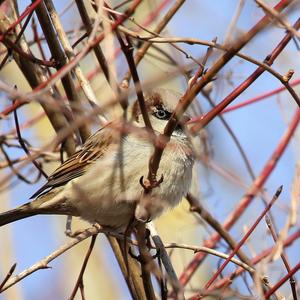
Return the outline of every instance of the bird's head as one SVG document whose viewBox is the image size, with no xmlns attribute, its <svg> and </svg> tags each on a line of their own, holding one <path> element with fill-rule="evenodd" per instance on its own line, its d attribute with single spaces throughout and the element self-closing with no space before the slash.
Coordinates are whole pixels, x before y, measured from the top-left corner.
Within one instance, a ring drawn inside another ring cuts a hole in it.
<svg viewBox="0 0 300 300">
<path fill-rule="evenodd" d="M 165 127 L 167 123 L 171 117 L 175 109 L 177 103 L 181 96 L 180 94 L 173 91 L 168 90 L 164 89 L 155 89 L 154 91 L 148 92 L 145 96 L 145 103 L 149 118 L 152 126 L 154 130 L 158 133 L 163 133 Z M 133 122 L 139 127 L 144 127 L 145 125 L 141 110 L 138 101 L 135 101 L 132 107 L 131 113 Z M 186 134 L 184 128 L 185 123 L 191 118 L 186 114 L 181 118 L 179 123 L 175 129 L 172 135 L 174 137 L 178 137 L 185 138 Z"/>
</svg>

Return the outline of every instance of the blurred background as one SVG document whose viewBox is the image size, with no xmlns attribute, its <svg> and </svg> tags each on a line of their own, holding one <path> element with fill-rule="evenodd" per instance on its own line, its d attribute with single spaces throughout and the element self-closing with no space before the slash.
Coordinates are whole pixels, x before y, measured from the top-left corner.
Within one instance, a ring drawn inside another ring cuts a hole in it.
<svg viewBox="0 0 300 300">
<path fill-rule="evenodd" d="M 210 213 L 222 224 L 254 181 L 234 140 L 219 118 L 215 118 L 201 134 L 201 146 L 197 137 L 195 144 L 202 156 L 197 163 L 192 191 Z M 219 44 L 229 43 L 246 33 L 264 14 L 261 8 L 252 0 L 241 1 L 233 0 L 217 1 L 201 0 L 186 0 L 160 35 L 167 37 L 183 37 L 211 41 L 216 37 Z M 222 115 L 246 154 L 254 176 L 258 176 L 278 144 L 298 107 L 288 92 L 283 91 L 265 99 Z M 14 262 L 18 263 L 14 275 L 29 267 L 49 254 L 69 240 L 64 234 L 66 218 L 61 216 L 36 216 L 0 228 L 0 283 Z M 49 264 L 51 268 L 35 272 L 0 295 L 0 299 L 68 299 L 76 281 L 90 241 L 86 240 L 68 251 Z M 208 50 L 206 46 L 181 43 L 180 46 L 190 57 L 167 44 L 156 44 L 149 51 L 138 68 L 142 83 L 151 87 L 162 86 L 182 93 L 187 89 L 189 77 L 198 69 L 191 56 L 200 63 Z M 132 299 L 113 253 L 106 238 L 100 234 L 84 275 L 85 299 Z M 299 202 L 299 173 L 299 131 L 298 129 L 263 188 L 268 202 L 279 186 L 283 184 L 283 192 L 271 211 L 278 231 L 284 228 L 289 214 L 292 196 Z M 199 217 L 189 211 L 189 204 L 185 199 L 180 205 L 154 221 L 164 243 L 180 243 L 201 246 L 204 240 L 215 231 Z M 206 91 L 214 103 L 219 103 L 258 67 L 236 56 L 222 69 Z M 24 203 L 46 180 L 42 177 L 33 184 L 28 184 L 12 175 L 12 169 L 4 167 L 6 159 L 1 153 L 1 191 L 0 212 Z M 39 104 L 31 103 L 18 109 L 19 124 L 26 124 L 29 120 L 38 119 L 34 124 L 22 130 L 22 136 L 31 143 L 32 148 L 39 148 L 53 140 L 55 133 Z M 285 28 L 274 21 L 240 51 L 262 62 L 286 34 Z M 82 23 L 75 1 L 53 0 L 55 6 L 72 45 L 83 34 Z M 100 106 L 111 97 L 111 90 L 98 66 L 95 55 L 91 53 L 79 63 L 91 84 Z M 134 20 L 152 30 L 176 1 L 143 0 L 134 15 Z M 295 71 L 292 81 L 300 79 L 299 40 L 295 37 L 282 52 L 272 67 L 283 76 L 290 68 Z M 250 258 L 275 244 L 263 220 L 242 248 Z M 278 79 L 266 72 L 232 103 L 240 103 L 283 86 Z M 259 196 L 251 204 L 230 231 L 235 240 L 239 241 L 265 207 Z M 186 297 L 203 286 L 220 264 L 220 258 L 208 256 L 186 287 Z M 12 57 L 0 71 L 0 79 L 11 86 L 16 85 L 19 91 L 26 92 L 32 90 Z M 114 40 L 102 43 L 105 56 L 111 58 L 119 83 L 127 70 L 125 57 L 119 50 L 118 41 Z M 273 285 L 287 273 L 280 258 L 267 264 L 261 263 L 259 267 Z M 179 277 L 195 254 L 191 250 L 172 249 L 169 255 Z M 299 250 L 300 242 L 297 240 L 285 250 L 291 266 L 295 266 L 300 260 Z M 249 295 L 246 282 L 253 287 L 249 275 L 234 280 L 231 288 L 242 294 Z M 284 11 L 289 24 L 294 24 L 300 14 L 299 0 Z M 15 129 L 13 114 L 1 119 L 1 134 L 6 135 Z M 41 57 L 34 39 L 31 25 L 24 32 L 34 56 Z M 11 160 L 26 156 L 22 149 L 3 145 Z M 27 179 L 34 180 L 37 176 L 37 171 L 32 164 L 19 170 Z M 200 94 L 196 100 L 204 113 L 212 109 L 206 98 Z M 7 94 L 2 90 L 0 107 L 1 112 L 12 103 Z M 291 299 L 291 289 L 288 281 L 279 291 L 287 299 Z M 214 49 L 205 67 L 209 68 L 222 52 Z M 42 165 L 48 175 L 60 164 L 54 161 Z M 299 230 L 299 210 L 297 206 L 297 223 L 289 230 L 288 236 Z M 20 14 L 24 11 L 31 1 L 17 1 Z M 230 251 L 225 242 L 219 242 L 218 250 L 226 253 Z M 74 228 L 85 228 L 88 224 L 74 219 Z M 236 267 L 230 263 L 222 274 L 230 274 Z M 47 59 L 51 56 L 46 43 L 41 42 Z M 3 2 L 1 8 L 3 14 L 9 14 L 9 9 Z M 129 20 L 125 25 L 134 30 L 139 29 Z M 167 53 L 177 64 L 170 62 L 162 52 Z M 109 1 L 113 8 L 123 1 Z M 89 1 L 84 1 L 90 12 L 94 14 Z M 37 31 L 42 36 L 41 29 L 33 13 L 37 26 Z M 270 6 L 274 6 L 277 1 L 264 1 Z M 59 153 L 53 153 L 53 160 L 59 160 Z M 178 66 L 190 72 L 183 75 Z M 107 117 L 111 119 L 114 112 L 108 112 Z M 299 87 L 295 84 L 294 89 L 299 94 Z M 81 299 L 79 291 L 74 299 Z M 93 131 L 100 125 L 92 124 Z M 229 299 L 240 299 L 238 294 Z M 1 46 L 1 58 L 5 48 Z M 84 46 L 78 45 L 76 52 Z"/>
</svg>

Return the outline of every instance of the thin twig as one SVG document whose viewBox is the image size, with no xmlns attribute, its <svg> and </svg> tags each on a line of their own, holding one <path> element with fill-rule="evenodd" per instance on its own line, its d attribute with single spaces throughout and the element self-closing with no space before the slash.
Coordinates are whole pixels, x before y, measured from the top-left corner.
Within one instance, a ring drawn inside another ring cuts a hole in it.
<svg viewBox="0 0 300 300">
<path fill-rule="evenodd" d="M 264 73 L 265 69 L 259 66 L 249 77 L 237 87 L 226 97 L 213 109 L 204 116 L 200 118 L 198 124 L 195 124 L 191 130 L 193 134 L 195 133 L 204 127 L 216 117 L 226 107 L 243 92 L 260 76 Z M 272 52 L 271 54 L 266 57 L 265 62 L 267 64 L 270 66 L 287 45 L 292 38 L 292 35 L 289 31 L 285 36 L 278 44 Z M 283 80 L 281 81 L 285 86 L 288 90 L 295 101 L 300 108 L 300 100 L 288 83 Z M 300 28 L 300 17 L 293 26 L 297 29 Z M 204 77 L 208 75 L 206 73 Z"/>
<path fill-rule="evenodd" d="M 36 263 L 27 269 L 26 269 L 17 275 L 9 279 L 4 286 L 0 289 L 0 293 L 4 291 L 15 284 L 31 274 L 41 269 L 49 268 L 48 264 L 56 258 L 64 253 L 82 241 L 88 238 L 89 237 L 104 231 L 103 228 L 94 226 L 87 229 L 76 235 L 76 237 L 69 242 L 60 247 L 52 253 Z"/>
<path fill-rule="evenodd" d="M 223 226 L 227 231 L 234 225 L 241 216 L 257 194 L 261 189 L 271 174 L 280 158 L 286 149 L 295 132 L 296 129 L 300 121 L 300 110 L 297 110 L 288 127 L 286 131 L 283 135 L 277 146 L 258 176 L 247 191 L 245 195 L 236 206 L 235 210 L 229 215 L 223 224 Z M 199 253 L 189 264 L 185 269 L 181 275 L 180 280 L 183 285 L 186 285 L 194 273 L 197 268 L 206 256 L 201 253 Z M 203 243 L 205 246 L 213 248 L 217 244 L 220 239 L 220 235 L 216 233 Z"/>
<path fill-rule="evenodd" d="M 27 17 L 25 21 L 23 26 L 22 27 L 15 40 L 15 43 L 16 45 L 23 34 L 28 25 L 31 18 L 33 14 L 33 10 Z M 7 53 L 3 59 L 0 64 L 0 70 L 2 69 L 10 55 L 11 55 L 11 49 L 8 49 Z"/>
<path fill-rule="evenodd" d="M 255 265 L 271 254 L 275 247 L 273 246 L 272 246 L 255 256 L 251 261 L 253 265 Z M 285 239 L 283 243 L 283 247 L 287 247 L 291 245 L 300 238 L 300 230 L 298 230 L 298 231 L 292 234 L 286 239 Z M 211 288 L 212 289 L 219 289 L 221 288 L 229 282 L 231 282 L 231 277 L 232 279 L 233 274 L 229 274 L 231 275 L 228 275 L 222 279 L 217 281 Z M 241 274 L 245 271 L 243 268 L 240 268 L 233 273 L 235 277 Z"/>
<path fill-rule="evenodd" d="M 272 199 L 268 205 L 263 211 L 241 240 L 234 249 L 229 256 L 218 270 L 205 285 L 205 287 L 207 290 L 218 276 L 219 276 L 226 266 L 230 261 L 230 260 L 238 251 L 241 248 L 257 226 L 263 218 L 273 205 L 278 198 L 282 191 L 282 186 L 277 189 L 277 190 Z"/>
<path fill-rule="evenodd" d="M 168 11 L 153 31 L 154 33 L 159 34 L 166 26 L 180 8 L 186 0 L 177 0 L 174 4 Z M 142 46 L 138 51 L 135 56 L 134 61 L 135 66 L 138 66 L 139 62 L 140 62 L 151 45 L 152 44 L 147 42 L 142 45 Z M 124 87 L 128 87 L 130 78 L 132 75 L 130 71 L 131 70 L 129 70 L 124 77 L 122 81 L 122 86 Z"/>
<path fill-rule="evenodd" d="M 249 99 L 242 102 L 228 107 L 222 111 L 222 114 L 233 111 L 242 107 L 244 107 L 257 102 L 261 100 L 263 100 L 267 98 L 277 94 L 286 90 L 286 88 L 284 85 L 283 87 L 279 87 L 268 92 L 263 93 L 255 97 Z M 300 78 L 298 78 L 290 82 L 290 86 L 295 86 L 300 84 Z"/>
<path fill-rule="evenodd" d="M 3 40 L 3 44 L 7 47 L 8 51 L 12 51 L 12 50 L 16 52 L 22 57 L 32 62 L 33 63 L 38 64 L 42 66 L 50 67 L 54 67 L 58 64 L 53 60 L 51 60 L 49 61 L 36 58 L 32 53 L 28 53 L 22 50 L 22 48 L 18 46 L 16 42 L 12 42 L 10 39 L 5 37 Z"/>
<path fill-rule="evenodd" d="M 203 207 L 200 202 L 190 193 L 188 193 L 186 197 L 186 198 L 190 205 L 190 210 L 197 213 L 213 228 L 214 228 L 227 243 L 231 248 L 232 250 L 236 248 L 237 244 L 225 228 L 210 214 L 208 210 Z M 239 249 L 236 254 L 245 264 L 252 267 L 251 261 L 250 260 L 244 252 L 240 249 Z"/>
<path fill-rule="evenodd" d="M 261 0 L 255 0 L 255 1 L 264 11 L 264 12 L 268 14 L 284 26 L 286 30 L 290 32 L 294 35 L 299 39 L 300 39 L 300 34 L 283 16 L 271 7 L 269 6 Z"/>
<path fill-rule="evenodd" d="M 163 246 L 167 249 L 182 249 L 191 250 L 195 252 L 193 253 L 204 252 L 220 258 L 226 259 L 230 256 L 228 254 L 212 249 L 208 248 L 208 247 L 192 245 L 175 243 L 168 243 Z M 238 266 L 239 266 L 251 274 L 255 274 L 255 269 L 249 265 L 233 257 L 232 257 L 230 261 Z"/>
<path fill-rule="evenodd" d="M 225 119 L 222 115 L 223 114 L 219 114 L 218 117 L 225 128 L 231 137 L 235 144 L 245 164 L 245 166 L 249 174 L 251 179 L 253 180 L 255 179 L 255 175 L 252 167 L 247 156 L 245 151 L 242 146 L 234 132 L 229 125 Z M 203 95 L 208 101 L 212 107 L 213 109 L 215 106 L 215 105 L 210 96 L 204 89 L 202 92 Z"/>
<path fill-rule="evenodd" d="M 266 293 L 265 294 L 265 298 L 267 299 L 272 295 L 288 280 L 300 269 L 300 261 L 295 267 L 290 270 L 290 272 L 281 279 L 274 285 L 272 289 L 271 289 Z"/>
<path fill-rule="evenodd" d="M 67 35 L 64 30 L 56 10 L 52 1 L 46 1 L 46 6 L 48 10 L 54 27 L 57 33 L 58 39 L 66 56 L 68 59 L 67 61 L 75 57 L 75 54 L 68 39 Z M 86 78 L 82 70 L 78 64 L 74 68 L 74 72 L 76 77 L 83 92 L 89 102 L 97 104 L 97 99 L 89 82 Z M 88 127 L 83 127 L 81 133 L 82 143 L 90 136 L 90 131 Z M 81 99 L 81 106 L 84 103 Z"/>
<path fill-rule="evenodd" d="M 145 293 L 148 300 L 154 300 L 156 299 L 151 278 L 151 274 L 150 270 L 153 271 L 157 268 L 156 267 L 152 258 L 147 248 L 146 241 L 145 224 L 139 223 L 136 228 L 137 228 L 137 233 L 136 235 L 139 247 L 140 254 L 141 260 L 142 279 L 143 281 Z"/>
<path fill-rule="evenodd" d="M 130 40 L 126 37 L 126 45 L 125 43 L 120 35 L 116 32 L 119 42 L 125 56 L 133 79 L 138 100 L 142 115 L 145 124 L 147 129 L 153 134 L 154 133 L 153 128 L 150 121 L 142 89 L 138 74 L 135 63 L 133 57 L 133 51 L 134 49 L 131 44 Z"/>
<path fill-rule="evenodd" d="M 32 180 L 27 179 L 27 176 L 21 174 L 21 172 L 15 167 L 10 158 L 8 154 L 4 148 L 3 144 L 5 144 L 5 142 L 1 142 L 3 143 L 0 143 L 0 149 L 3 154 L 4 157 L 7 162 L 8 167 L 11 169 L 12 173 L 12 174 L 16 175 L 16 177 L 22 181 L 23 181 L 27 184 L 31 184 L 29 185 L 36 183 L 40 178 L 41 174 L 42 173 L 38 172 L 37 178 Z"/>
<path fill-rule="evenodd" d="M 61 42 L 58 38 L 56 28 L 53 26 L 58 24 L 52 20 L 55 16 L 53 6 L 51 6 L 49 1 L 43 2 L 37 7 L 36 11 L 38 19 L 50 49 L 51 53 L 55 60 L 60 63 L 56 66 L 57 71 L 64 67 L 62 66 L 68 65 L 67 54 L 61 46 Z M 82 106 L 82 102 L 76 90 L 75 85 L 70 73 L 66 73 L 61 79 L 65 92 L 71 104 L 71 108 L 76 117 L 78 112 Z M 83 124 L 83 125 L 79 127 L 79 131 L 82 141 L 85 141 L 90 135 L 90 130 L 87 124 Z M 76 63 L 76 65 L 74 65 L 74 69 L 78 68 Z"/>
<path fill-rule="evenodd" d="M 70 297 L 69 296 L 69 300 L 73 300 L 76 295 L 78 288 L 83 286 L 83 276 L 88 262 L 91 254 L 93 250 L 97 236 L 97 234 L 96 234 L 92 236 L 90 245 L 87 252 L 82 265 L 79 275 L 73 290 Z"/>
<path fill-rule="evenodd" d="M 273 239 L 275 243 L 277 243 L 278 237 L 276 232 L 272 224 L 271 220 L 267 214 L 265 217 L 265 219 L 266 223 L 269 229 Z M 296 288 L 297 285 L 296 280 L 294 276 L 291 276 L 289 279 L 291 287 L 293 298 L 294 300 L 298 300 Z M 283 248 L 280 254 L 282 260 L 288 273 L 290 273 L 291 270 L 290 265 L 288 261 L 288 259 L 284 251 L 284 249 Z"/>
<path fill-rule="evenodd" d="M 0 292 L 1 292 L 3 287 L 12 275 L 15 269 L 17 264 L 15 263 L 14 263 L 3 280 L 0 285 Z"/>
<path fill-rule="evenodd" d="M 16 131 L 19 142 L 22 148 L 29 158 L 31 155 L 26 145 L 25 144 L 21 135 L 18 118 L 17 114 L 17 110 L 14 110 L 14 115 Z M 46 178 L 48 178 L 48 176 L 39 163 L 34 159 L 31 160 L 34 165 L 42 175 Z"/>
<path fill-rule="evenodd" d="M 225 52 L 229 50 L 228 46 L 216 43 L 212 41 L 208 41 L 195 38 L 177 37 L 162 37 L 142 36 L 135 32 L 123 26 L 119 26 L 119 30 L 129 36 L 138 40 L 142 41 L 146 41 L 154 45 L 155 43 L 160 44 L 170 44 L 175 45 L 178 43 L 184 43 L 188 45 L 201 45 L 210 47 L 215 48 L 219 50 L 225 51 Z M 251 63 L 264 68 L 268 72 L 280 81 L 282 81 L 282 75 L 265 63 L 258 60 L 252 57 L 241 52 L 237 52 L 235 55 Z M 200 64 L 197 62 L 198 66 Z"/>
<path fill-rule="evenodd" d="M 170 280 L 170 282 L 174 290 L 175 296 L 176 294 L 176 299 L 180 300 L 184 299 L 184 295 L 183 288 L 180 283 L 169 256 L 161 239 L 157 232 L 153 223 L 154 222 L 151 222 L 147 224 L 147 228 L 149 229 L 152 239 L 156 247 L 156 250 L 158 250 L 161 259 L 165 269 Z"/>
</svg>

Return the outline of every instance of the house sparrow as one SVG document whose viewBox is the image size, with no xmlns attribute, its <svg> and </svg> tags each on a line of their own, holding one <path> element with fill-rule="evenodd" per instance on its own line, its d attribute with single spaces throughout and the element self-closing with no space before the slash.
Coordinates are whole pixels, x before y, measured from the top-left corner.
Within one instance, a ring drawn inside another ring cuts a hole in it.
<svg viewBox="0 0 300 300">
<path fill-rule="evenodd" d="M 138 219 L 145 219 L 145 211 L 152 220 L 168 208 L 173 207 L 187 194 L 190 186 L 194 159 L 190 142 L 184 130 L 182 121 L 174 131 L 169 142 L 164 150 L 160 163 L 159 174 L 163 174 L 163 182 L 150 193 L 146 201 L 139 201 L 144 192 L 140 182 L 142 176 L 147 177 L 149 165 L 149 159 L 154 150 L 153 142 L 146 135 L 142 136 L 132 131 L 126 134 L 117 133 L 115 129 L 116 122 L 112 122 L 96 132 L 83 144 L 81 148 L 69 158 L 59 167 L 54 172 L 48 179 L 47 183 L 31 197 L 36 199 L 10 211 L 0 214 L 0 226 L 24 218 L 39 214 L 57 214 L 77 216 L 92 223 L 97 223 L 101 225 L 124 231 L 134 216 Z M 163 132 L 165 126 L 171 116 L 179 97 L 176 93 L 166 90 L 160 89 L 147 95 L 145 102 L 150 120 L 156 135 Z M 137 100 L 131 107 L 131 125 L 141 129 L 146 127 Z"/>
</svg>

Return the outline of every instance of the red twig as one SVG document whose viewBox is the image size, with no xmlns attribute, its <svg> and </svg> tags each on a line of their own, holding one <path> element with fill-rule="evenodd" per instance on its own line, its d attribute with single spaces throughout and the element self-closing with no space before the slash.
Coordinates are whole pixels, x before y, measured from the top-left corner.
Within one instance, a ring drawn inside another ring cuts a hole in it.
<svg viewBox="0 0 300 300">
<path fill-rule="evenodd" d="M 17 46 L 18 42 L 23 34 L 25 30 L 28 25 L 33 13 L 32 11 L 27 17 L 24 23 L 14 42 Z M 0 70 L 1 70 L 7 61 L 10 55 L 11 55 L 12 49 L 8 49 L 8 50 L 5 56 L 0 64 Z"/>
<path fill-rule="evenodd" d="M 13 112 L 16 109 L 20 107 L 26 103 L 28 102 L 24 100 L 19 100 L 18 98 L 13 104 L 3 110 L 0 114 L 0 116 L 3 115 L 1 116 L 6 116 Z M 34 88 L 33 92 L 35 90 Z"/>
<path fill-rule="evenodd" d="M 142 1 L 143 0 L 135 0 L 134 2 L 129 9 L 116 20 L 111 26 L 111 30 L 113 31 L 120 25 L 124 22 L 134 13 L 135 9 L 139 6 Z M 45 82 L 44 82 L 40 88 L 46 87 L 48 83 L 53 80 L 54 80 L 61 75 L 60 74 L 72 64 L 76 58 L 76 57 L 72 59 L 71 59 L 68 64 L 65 64 L 59 71 L 54 74 Z M 96 36 L 92 42 L 90 44 L 84 56 L 86 55 L 97 45 L 105 38 L 105 36 L 104 32 L 102 32 L 97 36 Z"/>
<path fill-rule="evenodd" d="M 268 215 L 266 215 L 265 220 L 269 230 L 275 243 L 279 242 L 278 241 L 278 235 L 270 218 Z M 298 300 L 296 288 L 297 284 L 297 283 L 294 277 L 292 275 L 290 278 L 290 284 L 292 292 L 293 298 L 293 300 Z M 288 258 L 283 248 L 280 255 L 284 265 L 288 273 L 292 270 L 291 269 L 288 259 Z"/>
<path fill-rule="evenodd" d="M 213 80 L 216 75 L 235 55 L 242 48 L 257 34 L 265 27 L 269 24 L 270 21 L 267 16 L 264 16 L 244 35 L 229 47 L 228 51 L 221 55 L 200 79 L 192 87 L 191 86 L 179 100 L 173 113 L 165 127 L 164 132 L 158 136 L 158 140 L 165 138 L 165 143 L 159 143 L 163 146 L 161 147 L 156 146 L 149 167 L 149 172 L 150 170 L 153 178 L 155 178 L 159 168 L 160 162 L 165 146 L 169 141 L 172 134 L 179 122 L 181 118 L 193 101 L 195 97 L 207 84 Z M 201 123 L 193 126 L 190 133 L 194 133 L 199 129 L 208 124 L 211 120 L 217 116 L 220 111 L 226 107 L 229 103 L 225 105 L 221 103 L 204 117 Z M 290 1 L 286 1 L 282 0 L 274 8 L 279 11 L 289 5 Z M 300 19 L 299 24 L 300 26 Z"/>
<path fill-rule="evenodd" d="M 300 261 L 295 267 L 291 269 L 291 271 L 276 283 L 270 290 L 265 293 L 265 298 L 267 299 L 273 294 L 277 291 L 278 287 L 279 288 L 288 280 L 300 269 Z"/>
<path fill-rule="evenodd" d="M 5 33 L 1 34 L 0 35 L 0 42 L 2 42 L 6 34 L 10 32 L 12 30 L 19 24 L 20 24 L 25 17 L 29 14 L 34 11 L 37 6 L 39 5 L 42 0 L 36 0 L 35 2 L 28 6 L 25 10 L 16 21 L 12 23 L 6 31 Z"/>
<path fill-rule="evenodd" d="M 227 108 L 222 111 L 222 114 L 229 112 L 254 103 L 272 96 L 281 92 L 286 91 L 286 87 L 282 86 L 284 87 L 280 87 L 268 92 L 262 94 L 247 100 L 240 103 Z M 300 78 L 290 82 L 290 87 L 300 84 Z"/>
<path fill-rule="evenodd" d="M 268 256 L 274 250 L 274 246 L 271 247 L 263 251 L 258 255 L 254 257 L 251 261 L 252 264 L 255 265 Z M 283 243 L 283 247 L 285 248 L 289 246 L 299 238 L 300 238 L 300 230 L 298 230 L 298 231 L 290 235 Z M 231 274 L 218 281 L 210 288 L 216 290 L 217 289 L 221 288 L 229 282 L 231 281 L 232 275 L 233 274 Z M 241 274 L 245 271 L 243 268 L 239 268 L 234 272 L 236 277 L 237 276 Z"/>
<path fill-rule="evenodd" d="M 22 48 L 17 45 L 17 42 L 14 42 L 7 38 L 4 38 L 3 42 L 10 51 L 12 50 L 16 52 L 21 56 L 30 61 L 37 64 L 48 67 L 54 67 L 58 64 L 53 60 L 51 60 L 49 61 L 40 59 L 32 55 L 32 53 L 23 51 Z"/>
<path fill-rule="evenodd" d="M 256 179 L 252 184 L 247 193 L 241 200 L 237 205 L 235 210 L 229 216 L 222 226 L 228 231 L 236 222 L 244 212 L 249 205 L 252 201 L 255 196 L 261 189 L 267 180 L 277 164 L 278 161 L 282 155 L 290 141 L 300 121 L 300 109 L 297 110 L 293 118 L 286 131 L 282 137 L 279 143 L 259 175 Z M 181 273 L 180 281 L 182 285 L 186 285 L 200 264 L 204 259 L 207 255 L 204 253 L 198 253 L 186 268 L 182 274 Z M 204 246 L 214 248 L 220 239 L 220 235 L 216 233 L 209 239 L 204 242 Z"/>
<path fill-rule="evenodd" d="M 45 81 L 36 87 L 33 91 L 37 91 L 42 89 L 46 87 L 49 83 L 50 82 L 58 78 L 66 69 L 70 68 L 70 65 L 73 64 L 76 59 L 76 57 L 72 59 L 55 73 Z M 111 25 L 111 30 L 114 30 L 126 20 L 135 10 L 141 2 L 143 0 L 135 0 L 134 2 L 127 12 L 121 15 L 119 19 Z M 0 116 L 4 114 L 4 116 L 9 114 L 13 111 L 28 102 L 25 100 L 16 100 L 14 104 L 10 106 L 0 113 Z M 89 47 L 85 55 L 88 54 L 91 49 L 98 44 L 103 40 L 105 36 L 103 32 L 97 36 L 92 42 L 89 46 Z"/>
<path fill-rule="evenodd" d="M 205 126 L 210 122 L 220 113 L 234 100 L 242 93 L 261 75 L 265 72 L 264 68 L 260 66 L 244 81 L 237 87 L 226 97 L 213 109 L 203 116 L 199 117 L 196 124 L 191 128 L 191 132 L 195 133 Z M 265 63 L 271 66 L 275 60 L 290 41 L 293 36 L 289 31 L 285 36 L 278 44 L 276 48 L 272 52 L 272 53 L 265 58 Z M 300 25 L 300 17 L 294 25 L 294 29 L 299 29 Z M 297 95 L 292 95 L 294 99 L 300 108 L 300 101 Z M 290 91 L 290 87 L 285 81 L 285 88 Z M 196 121 L 194 118 L 194 122 Z"/>
<path fill-rule="evenodd" d="M 221 273 L 230 261 L 232 258 L 244 244 L 249 237 L 253 232 L 254 230 L 270 209 L 278 198 L 282 191 L 282 186 L 280 186 L 277 190 L 271 201 L 266 207 L 248 231 L 237 245 L 230 255 L 228 257 L 217 271 L 211 278 L 207 283 L 205 287 L 207 290 L 215 280 Z"/>
<path fill-rule="evenodd" d="M 232 281 L 233 274 L 234 274 L 234 278 L 242 274 L 245 270 L 244 268 L 240 267 L 233 273 L 228 275 L 225 277 L 219 280 L 214 284 L 212 285 L 210 290 L 214 290 L 219 289 L 223 287 Z M 254 265 L 258 263 L 269 255 L 274 251 L 274 246 L 271 247 L 263 251 L 258 255 L 254 257 L 250 262 Z M 289 246 L 299 238 L 300 238 L 300 230 L 298 230 L 298 231 L 290 235 L 283 243 L 283 247 L 285 248 Z M 189 300 L 198 300 L 201 298 L 199 294 L 198 293 L 189 298 Z M 202 292 L 205 296 L 206 295 L 204 291 Z"/>
</svg>

